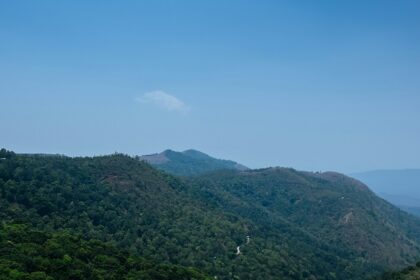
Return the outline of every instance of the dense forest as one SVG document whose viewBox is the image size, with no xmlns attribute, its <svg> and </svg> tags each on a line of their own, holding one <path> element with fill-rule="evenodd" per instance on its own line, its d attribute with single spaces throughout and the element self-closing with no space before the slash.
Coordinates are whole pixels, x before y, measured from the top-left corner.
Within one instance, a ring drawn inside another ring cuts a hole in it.
<svg viewBox="0 0 420 280">
<path fill-rule="evenodd" d="M 190 183 L 194 185 L 201 195 L 205 195 L 206 199 L 233 213 L 249 219 L 257 223 L 281 227 L 286 219 L 289 224 L 297 226 L 311 237 L 324 242 L 348 252 L 353 252 L 357 258 L 351 262 L 357 266 L 358 261 L 364 262 L 368 260 L 372 264 L 387 267 L 403 266 L 416 260 L 419 255 L 420 226 L 419 220 L 377 197 L 363 184 L 353 179 L 340 174 L 331 172 L 321 173 L 300 172 L 289 168 L 268 168 L 240 173 L 229 171 L 218 172 L 204 176 L 190 179 Z"/>
<path fill-rule="evenodd" d="M 118 267 L 126 269 L 127 273 L 153 273 L 154 270 L 179 273 L 183 279 L 204 278 L 203 274 L 188 267 L 195 267 L 207 275 L 221 279 L 363 279 L 367 276 L 412 264 L 419 255 L 420 221 L 374 196 L 363 184 L 342 175 L 330 173 L 308 173 L 279 168 L 245 171 L 222 171 L 191 178 L 178 178 L 158 170 L 143 161 L 119 154 L 109 156 L 72 158 L 58 155 L 19 155 L 2 149 L 0 153 L 0 218 L 3 224 L 2 236 L 9 236 L 10 229 L 19 230 L 22 223 L 31 231 L 38 232 L 46 236 L 43 240 L 59 238 L 88 246 L 104 246 L 111 249 L 103 253 L 110 258 L 118 258 Z M 2 252 L 2 269 L 22 273 L 54 273 L 36 266 L 30 270 L 22 258 L 12 264 Z M 138 259 L 140 263 L 149 263 L 147 271 L 130 269 L 131 258 Z M 28 242 L 43 247 L 40 243 L 29 236 Z M 92 267 L 97 267 L 101 274 L 100 264 L 86 263 Z M 49 253 L 37 250 L 42 259 Z M 61 251 L 66 252 L 66 240 Z M 114 256 L 125 254 L 125 259 Z M 72 259 L 77 260 L 77 256 L 69 255 Z M 11 254 L 21 255 L 18 250 Z"/>
<path fill-rule="evenodd" d="M 209 280 L 210 278 L 193 269 L 170 265 L 158 265 L 98 240 L 83 240 L 80 236 L 66 232 L 49 233 L 33 229 L 25 224 L 3 224 L 0 229 L 0 279 L 44 280 L 61 279 L 112 279 L 153 280 L 157 279 L 166 280 Z"/>
</svg>

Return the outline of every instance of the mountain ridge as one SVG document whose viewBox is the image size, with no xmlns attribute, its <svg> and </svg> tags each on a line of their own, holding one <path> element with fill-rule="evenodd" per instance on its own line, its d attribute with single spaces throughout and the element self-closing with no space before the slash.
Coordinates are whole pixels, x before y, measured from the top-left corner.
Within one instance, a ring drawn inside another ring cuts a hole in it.
<svg viewBox="0 0 420 280">
<path fill-rule="evenodd" d="M 22 221 L 39 230 L 57 231 L 69 230 L 86 238 L 112 242 L 115 246 L 156 262 L 197 268 L 209 275 L 224 280 L 235 278 L 244 279 L 355 279 L 362 279 L 390 269 L 398 269 L 414 263 L 420 255 L 420 221 L 377 197 L 363 183 L 336 172 L 317 173 L 297 171 L 291 168 L 271 168 L 243 171 L 231 169 L 225 169 L 189 177 L 176 177 L 135 158 L 120 154 L 96 157 L 31 156 L 0 152 L 0 180 L 0 218 L 7 223 Z"/>
</svg>

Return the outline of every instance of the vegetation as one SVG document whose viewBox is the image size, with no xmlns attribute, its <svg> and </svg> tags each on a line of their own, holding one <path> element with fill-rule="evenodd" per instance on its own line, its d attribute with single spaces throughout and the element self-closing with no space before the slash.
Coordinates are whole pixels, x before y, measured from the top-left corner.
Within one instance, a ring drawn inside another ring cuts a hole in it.
<svg viewBox="0 0 420 280">
<path fill-rule="evenodd" d="M 379 277 L 373 278 L 373 280 L 416 280 L 420 279 L 420 262 L 415 265 L 417 266 L 410 266 L 398 272 L 388 272 Z"/>
<path fill-rule="evenodd" d="M 287 221 L 289 224 L 297 226 L 311 237 L 327 243 L 331 246 L 342 249 L 346 252 L 352 252 L 356 257 L 353 261 L 353 266 L 368 262 L 370 267 L 378 266 L 384 269 L 391 267 L 402 267 L 414 262 L 419 256 L 420 224 L 418 219 L 404 212 L 374 195 L 366 186 L 355 180 L 340 174 L 331 172 L 319 173 L 299 172 L 293 169 L 281 168 L 269 168 L 239 173 L 228 171 L 219 172 L 209 175 L 191 179 L 191 183 L 195 185 L 201 195 L 205 194 L 207 200 L 211 201 L 224 209 L 260 224 L 274 225 L 280 227 Z"/>
<path fill-rule="evenodd" d="M 361 279 L 384 270 L 409 265 L 419 254 L 420 224 L 418 220 L 379 199 L 358 182 L 341 175 L 326 173 L 321 174 L 298 172 L 291 169 L 270 169 L 250 171 L 223 171 L 191 178 L 180 179 L 157 170 L 146 163 L 120 154 L 90 158 L 72 158 L 61 156 L 29 155 L 17 155 L 2 149 L 0 156 L 0 188 L 0 219 L 7 224 L 24 223 L 38 231 L 78 236 L 84 240 L 97 240 L 119 250 L 127 250 L 127 256 L 140 256 L 153 263 L 163 263 L 186 267 L 195 267 L 212 277 L 223 279 Z M 122 259 L 121 266 L 127 265 Z M 240 254 L 236 253 L 240 245 Z"/>
<path fill-rule="evenodd" d="M 101 279 L 164 280 L 201 280 L 210 279 L 194 269 L 170 265 L 157 265 L 144 259 L 131 255 L 108 244 L 95 240 L 86 241 L 68 232 L 60 232 L 52 234 L 32 229 L 26 225 L 18 224 L 7 224 L 0 227 L 0 279 L 41 280 L 64 279 Z"/>
<path fill-rule="evenodd" d="M 162 153 L 140 157 L 141 160 L 144 160 L 157 168 L 174 175 L 183 176 L 193 176 L 226 169 L 237 170 L 247 170 L 248 168 L 233 161 L 217 159 L 195 150 L 187 150 L 183 152 L 176 152 L 171 150 L 167 150 Z"/>
</svg>

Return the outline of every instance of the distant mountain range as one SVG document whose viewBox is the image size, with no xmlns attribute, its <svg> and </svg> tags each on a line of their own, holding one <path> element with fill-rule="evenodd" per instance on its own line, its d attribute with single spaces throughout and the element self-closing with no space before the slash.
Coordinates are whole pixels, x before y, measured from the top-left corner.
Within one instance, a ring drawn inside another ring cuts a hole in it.
<svg viewBox="0 0 420 280">
<path fill-rule="evenodd" d="M 377 195 L 411 213 L 416 215 L 420 215 L 420 169 L 403 169 L 401 170 L 377 170 L 351 174 L 349 175 L 363 182 L 371 188 Z"/>
<path fill-rule="evenodd" d="M 154 166 L 169 173 L 180 176 L 190 176 L 199 175 L 216 171 L 225 169 L 240 170 L 248 170 L 249 168 L 236 162 L 229 160 L 216 159 L 206 154 L 196 150 L 190 149 L 182 152 L 178 152 L 170 150 L 166 150 L 161 153 L 141 156 L 140 159 L 145 161 Z"/>
</svg>

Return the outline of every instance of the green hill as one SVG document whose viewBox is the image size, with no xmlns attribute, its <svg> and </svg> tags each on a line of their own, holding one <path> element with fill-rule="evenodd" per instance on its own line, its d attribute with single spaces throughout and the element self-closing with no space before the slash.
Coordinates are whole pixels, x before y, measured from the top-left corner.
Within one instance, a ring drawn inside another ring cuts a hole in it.
<svg viewBox="0 0 420 280">
<path fill-rule="evenodd" d="M 100 157 L 71 158 L 63 156 L 19 155 L 1 150 L 0 155 L 0 203 L 0 219 L 7 223 L 23 222 L 38 230 L 54 233 L 64 231 L 78 235 L 87 240 L 99 240 L 155 263 L 166 263 L 186 267 L 196 267 L 212 277 L 223 279 L 362 279 L 367 276 L 411 264 L 419 257 L 420 222 L 416 219 L 378 198 L 359 182 L 335 173 L 308 173 L 280 168 L 244 171 L 227 170 L 205 175 L 180 179 L 155 169 L 145 162 L 119 154 Z"/>
<path fill-rule="evenodd" d="M 164 152 L 157 154 L 141 156 L 140 159 L 145 161 L 158 168 L 174 175 L 185 176 L 190 176 L 203 174 L 219 170 L 227 169 L 238 170 L 247 170 L 248 168 L 233 161 L 217 159 L 198 151 L 190 149 L 183 152 L 177 152 L 170 150 L 165 150 Z"/>
<path fill-rule="evenodd" d="M 323 173 L 300 172 L 292 169 L 282 168 L 271 168 L 267 169 L 238 172 L 224 171 L 205 176 L 190 179 L 191 183 L 197 186 L 201 194 L 220 208 L 260 224 L 278 228 L 282 227 L 286 224 L 297 227 L 309 236 L 314 239 L 353 254 L 353 264 L 369 262 L 368 267 L 384 269 L 391 267 L 400 267 L 419 259 L 420 224 L 418 219 L 404 212 L 376 196 L 364 185 L 358 181 L 340 174 L 331 172 Z"/>
</svg>

